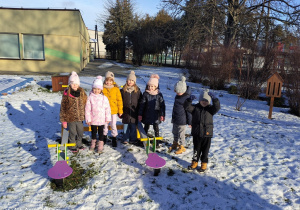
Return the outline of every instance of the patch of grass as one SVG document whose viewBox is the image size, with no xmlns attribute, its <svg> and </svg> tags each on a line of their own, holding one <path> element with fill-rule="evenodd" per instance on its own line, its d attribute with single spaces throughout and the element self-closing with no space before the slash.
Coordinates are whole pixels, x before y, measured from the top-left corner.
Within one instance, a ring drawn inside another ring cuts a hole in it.
<svg viewBox="0 0 300 210">
<path fill-rule="evenodd" d="M 94 167 L 93 169 L 94 163 L 91 163 L 89 169 L 86 170 L 82 168 L 80 164 L 75 160 L 71 160 L 71 165 L 69 166 L 73 169 L 73 173 L 71 175 L 64 179 L 63 184 L 63 186 L 58 186 L 55 182 L 55 180 L 51 180 L 51 182 L 50 187 L 55 191 L 64 191 L 62 192 L 69 191 L 75 189 L 81 188 L 85 188 L 87 187 L 86 185 L 89 179 L 90 179 L 99 173 L 98 172 Z"/>
<path fill-rule="evenodd" d="M 182 171 L 184 173 L 188 173 L 189 171 L 188 172 L 187 168 L 183 168 Z"/>
<path fill-rule="evenodd" d="M 10 186 L 8 188 L 7 186 L 7 191 L 11 192 L 14 191 L 14 188 Z"/>
<path fill-rule="evenodd" d="M 33 89 L 33 86 L 31 85 L 28 86 L 23 88 L 19 90 L 19 92 L 23 92 L 28 91 Z"/>
<path fill-rule="evenodd" d="M 173 176 L 175 173 L 170 167 L 167 174 L 169 176 Z"/>
<path fill-rule="evenodd" d="M 37 92 L 41 92 L 52 93 L 50 90 L 50 88 L 53 88 L 50 86 L 46 86 L 46 88 L 40 87 L 38 88 Z M 48 88 L 49 88 L 49 89 L 48 90 Z"/>
</svg>

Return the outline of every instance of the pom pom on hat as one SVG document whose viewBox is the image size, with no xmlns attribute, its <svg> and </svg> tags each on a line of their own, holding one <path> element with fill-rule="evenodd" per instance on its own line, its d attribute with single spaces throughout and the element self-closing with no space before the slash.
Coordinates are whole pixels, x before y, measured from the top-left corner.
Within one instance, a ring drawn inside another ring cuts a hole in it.
<svg viewBox="0 0 300 210">
<path fill-rule="evenodd" d="M 97 76 L 93 83 L 92 87 L 94 88 L 98 88 L 102 90 L 103 90 L 103 85 L 102 76 Z"/>
<path fill-rule="evenodd" d="M 155 78 L 159 80 L 160 78 L 158 74 L 153 74 L 149 77 L 151 78 Z"/>
<path fill-rule="evenodd" d="M 186 82 L 185 83 L 186 79 L 183 75 L 181 78 L 181 80 L 176 83 L 174 88 L 175 92 L 180 94 L 181 93 L 185 93 L 187 89 Z"/>
<path fill-rule="evenodd" d="M 78 84 L 80 87 L 80 82 L 78 74 L 74 71 L 73 70 L 70 76 L 69 75 L 69 79 L 68 83 L 69 85 L 74 84 Z"/>
<path fill-rule="evenodd" d="M 105 75 L 105 79 L 110 78 L 112 78 L 114 81 L 114 73 L 110 71 L 107 71 Z"/>
<path fill-rule="evenodd" d="M 201 93 L 199 97 L 199 101 L 207 101 L 210 105 L 211 102 L 211 98 L 208 93 L 210 91 L 208 90 L 204 90 L 203 93 Z"/>
<path fill-rule="evenodd" d="M 147 84 L 150 85 L 155 85 L 153 86 L 158 87 L 158 82 L 159 78 L 160 78 L 158 74 L 152 74 L 150 77 L 150 78 Z"/>
<path fill-rule="evenodd" d="M 127 78 L 127 80 L 133 80 L 136 84 L 136 76 L 134 71 L 131 71 Z"/>
</svg>

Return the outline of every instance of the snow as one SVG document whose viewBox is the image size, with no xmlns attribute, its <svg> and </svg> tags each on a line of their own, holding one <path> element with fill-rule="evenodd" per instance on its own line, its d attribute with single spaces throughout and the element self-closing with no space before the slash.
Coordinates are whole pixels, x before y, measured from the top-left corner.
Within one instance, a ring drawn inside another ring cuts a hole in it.
<svg viewBox="0 0 300 210">
<path fill-rule="evenodd" d="M 54 192 L 50 187 L 50 182 L 47 172 L 56 163 L 56 151 L 46 145 L 55 144 L 60 135 L 61 125 L 59 121 L 59 114 L 61 98 L 61 92 L 44 92 L 41 88 L 51 84 L 51 76 L 22 76 L 2 75 L 0 79 L 0 92 L 9 94 L 0 97 L 1 123 L 0 140 L 0 201 L 1 209 L 9 209 L 13 208 L 24 209 L 107 209 L 300 209 L 300 167 L 299 162 L 300 140 L 300 118 L 288 113 L 288 108 L 273 108 L 272 120 L 268 119 L 269 107 L 265 101 L 247 100 L 240 111 L 235 110 L 237 96 L 229 94 L 225 91 L 212 91 L 219 97 L 221 104 L 221 109 L 214 117 L 214 135 L 209 155 L 208 170 L 203 175 L 196 172 L 187 173 L 183 171 L 191 162 L 193 146 L 191 137 L 187 138 L 187 151 L 180 155 L 167 152 L 168 144 L 161 144 L 158 155 L 167 161 L 158 177 L 153 176 L 153 170 L 145 165 L 147 157 L 144 149 L 133 145 L 123 145 L 118 142 L 118 147 L 114 150 L 108 143 L 104 148 L 104 153 L 99 156 L 94 155 L 87 150 L 81 151 L 77 159 L 85 169 L 93 162 L 99 173 L 90 180 L 85 188 L 77 189 L 67 192 Z M 141 66 L 137 68 L 119 64 L 125 69 L 131 68 L 138 75 L 137 84 L 143 91 L 150 74 L 155 73 L 160 75 L 160 87 L 166 102 L 166 121 L 160 125 L 160 132 L 166 141 L 173 142 L 171 116 L 175 94 L 173 90 L 173 86 L 180 76 L 186 74 L 185 70 L 170 68 Z M 81 86 L 89 92 L 94 78 L 90 77 L 81 77 Z M 202 85 L 188 82 L 192 89 L 193 94 L 197 96 L 204 87 Z M 120 85 L 124 85 L 126 78 L 117 77 L 116 82 Z M 105 62 L 105 66 L 98 68 L 104 68 L 111 65 Z"/>
</svg>

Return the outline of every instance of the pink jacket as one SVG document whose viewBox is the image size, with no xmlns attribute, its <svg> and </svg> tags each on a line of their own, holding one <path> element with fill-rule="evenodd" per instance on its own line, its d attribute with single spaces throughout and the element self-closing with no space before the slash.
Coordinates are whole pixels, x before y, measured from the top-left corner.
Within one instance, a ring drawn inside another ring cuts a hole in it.
<svg viewBox="0 0 300 210">
<path fill-rule="evenodd" d="M 104 125 L 105 123 L 106 122 L 111 121 L 111 111 L 109 102 L 107 97 L 102 94 L 99 94 L 97 95 L 92 92 L 91 92 L 88 98 L 85 108 L 85 113 L 86 123 L 92 122 L 90 123 L 93 125 Z"/>
</svg>

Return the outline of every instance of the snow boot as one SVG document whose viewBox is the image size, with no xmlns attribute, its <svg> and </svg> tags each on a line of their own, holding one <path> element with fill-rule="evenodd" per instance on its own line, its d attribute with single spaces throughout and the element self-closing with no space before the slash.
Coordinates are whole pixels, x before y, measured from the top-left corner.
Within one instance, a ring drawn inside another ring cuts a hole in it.
<svg viewBox="0 0 300 210">
<path fill-rule="evenodd" d="M 207 163 L 203 163 L 202 161 L 201 166 L 201 168 L 197 171 L 200 173 L 204 173 L 206 171 L 207 167 Z"/>
<path fill-rule="evenodd" d="M 98 144 L 98 151 L 96 152 L 101 153 L 103 152 L 104 142 L 105 141 L 99 141 Z"/>
<path fill-rule="evenodd" d="M 92 139 L 90 149 L 90 151 L 93 151 L 95 149 L 96 143 L 96 139 Z"/>
<path fill-rule="evenodd" d="M 117 142 L 116 137 L 112 137 L 112 147 L 117 147 Z"/>
<path fill-rule="evenodd" d="M 103 138 L 104 144 L 104 146 L 107 142 L 107 135 L 102 136 L 105 138 Z"/>
<path fill-rule="evenodd" d="M 191 171 L 197 168 L 198 164 L 198 162 L 194 161 L 193 160 L 190 166 L 188 166 L 188 170 Z"/>
<path fill-rule="evenodd" d="M 169 152 L 173 151 L 171 150 L 176 150 L 178 147 L 178 143 L 174 141 L 171 147 L 169 147 Z"/>
<path fill-rule="evenodd" d="M 181 154 L 186 151 L 186 150 L 183 145 L 180 145 L 178 149 L 175 153 L 176 154 Z"/>
</svg>

